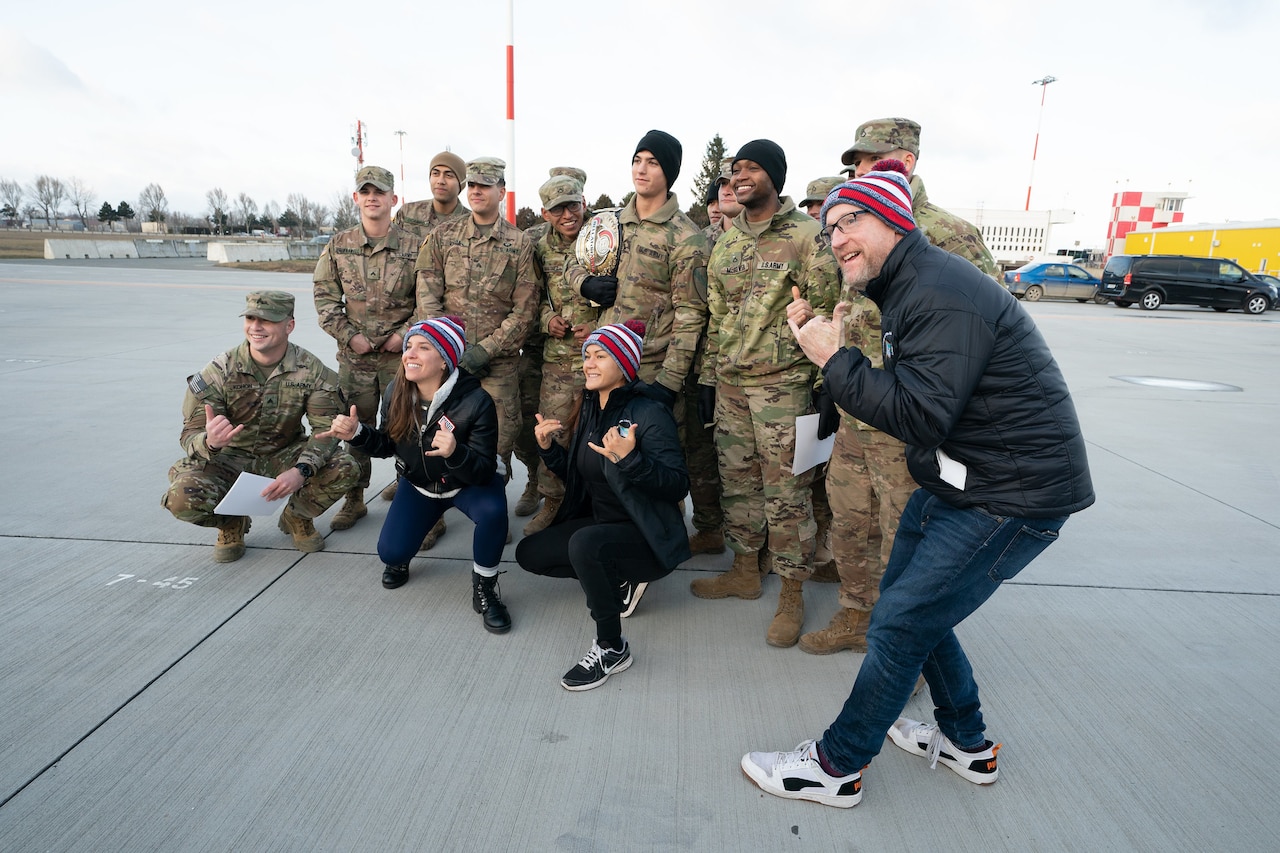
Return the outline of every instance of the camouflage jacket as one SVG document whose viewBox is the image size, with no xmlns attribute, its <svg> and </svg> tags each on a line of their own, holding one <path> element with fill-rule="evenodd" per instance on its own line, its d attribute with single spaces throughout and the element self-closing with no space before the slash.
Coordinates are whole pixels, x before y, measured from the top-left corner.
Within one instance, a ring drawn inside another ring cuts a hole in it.
<svg viewBox="0 0 1280 853">
<path fill-rule="evenodd" d="M 699 339 L 706 327 L 706 269 L 708 250 L 705 236 L 679 208 L 677 196 L 670 192 L 667 200 L 658 211 L 642 220 L 638 215 L 635 197 L 619 213 L 622 253 L 617 274 L 619 281 L 616 303 L 600 313 L 600 324 L 620 323 L 628 319 L 640 319 L 646 326 L 641 364 L 662 364 L 655 379 L 667 389 L 679 392 L 687 374 L 692 370 Z M 580 295 L 582 282 L 589 276 L 588 270 L 572 258 L 565 275 L 570 286 Z"/>
<path fill-rule="evenodd" d="M 357 334 L 363 334 L 376 351 L 393 333 L 404 334 L 412 324 L 416 303 L 414 269 L 417 253 L 412 235 L 392 224 L 386 240 L 372 240 L 366 236 L 361 224 L 333 236 L 322 253 L 313 275 L 314 300 L 321 328 L 339 342 L 339 355 L 351 354 L 350 341 Z"/>
<path fill-rule="evenodd" d="M 218 356 L 197 374 L 189 377 L 182 407 L 184 422 L 179 442 L 190 458 L 208 460 L 224 454 L 256 458 L 266 457 L 308 437 L 300 422 L 305 414 L 313 434 L 328 430 L 335 415 L 342 411 L 337 374 L 308 351 L 290 343 L 284 356 L 264 383 L 260 381 L 246 341 L 234 349 Z M 213 451 L 207 446 L 205 403 L 235 425 L 245 425 L 229 446 Z M 340 442 L 335 438 L 320 440 L 310 437 L 298 460 L 318 470 L 325 465 Z"/>
<path fill-rule="evenodd" d="M 553 229 L 548 229 L 536 243 L 534 249 L 545 279 L 545 287 L 541 304 L 539 330 L 546 335 L 543 351 L 543 361 L 565 365 L 581 364 L 581 347 L 571 335 L 564 338 L 550 337 L 549 324 L 552 317 L 559 315 L 571 326 L 588 322 L 594 329 L 598 322 L 600 310 L 578 294 L 566 281 L 565 270 L 570 260 L 575 258 L 575 241 L 566 240 Z"/>
<path fill-rule="evenodd" d="M 817 313 L 830 315 L 839 292 L 836 260 L 821 237 L 819 223 L 797 210 L 792 199 L 783 196 L 781 209 L 775 213 L 765 231 L 758 238 L 748 231 L 744 210 L 712 250 L 708 271 L 708 302 L 710 313 L 705 351 L 700 371 L 701 383 L 711 385 L 718 381 L 740 386 L 782 383 L 811 383 L 817 370 L 801 350 L 787 322 L 786 308 L 793 299 L 792 286 L 796 287 Z"/>
<path fill-rule="evenodd" d="M 718 224 L 713 223 L 704 228 L 702 232 L 707 241 L 709 249 L 713 249 L 720 237 L 724 236 L 725 230 Z"/>
<path fill-rule="evenodd" d="M 441 223 L 466 216 L 471 212 L 459 200 L 452 213 L 445 215 L 436 214 L 432 199 L 404 203 L 396 213 L 393 220 L 396 225 L 414 235 L 415 247 L 420 247 L 425 238 Z"/>
<path fill-rule="evenodd" d="M 924 185 L 919 176 L 913 176 L 910 181 L 912 200 L 913 216 L 917 224 L 931 244 L 968 260 L 985 273 L 998 279 L 998 268 L 991 254 L 985 245 L 977 228 L 967 221 L 931 203 L 928 199 Z"/>
<path fill-rule="evenodd" d="M 417 317 L 422 319 L 449 314 L 464 318 L 467 345 L 480 345 L 492 359 L 518 356 L 521 347 L 537 320 L 537 308 L 541 282 L 534 260 L 533 247 L 525 235 L 500 216 L 487 236 L 481 236 L 471 216 L 442 223 L 424 240 L 417 262 Z"/>
</svg>

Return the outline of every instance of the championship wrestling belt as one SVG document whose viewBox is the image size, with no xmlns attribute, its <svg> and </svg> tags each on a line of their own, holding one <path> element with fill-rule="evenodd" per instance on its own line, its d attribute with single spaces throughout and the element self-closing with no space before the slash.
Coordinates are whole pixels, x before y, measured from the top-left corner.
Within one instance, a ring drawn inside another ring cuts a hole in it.
<svg viewBox="0 0 1280 853">
<path fill-rule="evenodd" d="M 621 208 L 608 208 L 596 212 L 580 232 L 575 243 L 575 254 L 577 259 L 592 275 L 615 276 L 619 268 L 621 249 L 621 227 L 618 217 Z"/>
</svg>

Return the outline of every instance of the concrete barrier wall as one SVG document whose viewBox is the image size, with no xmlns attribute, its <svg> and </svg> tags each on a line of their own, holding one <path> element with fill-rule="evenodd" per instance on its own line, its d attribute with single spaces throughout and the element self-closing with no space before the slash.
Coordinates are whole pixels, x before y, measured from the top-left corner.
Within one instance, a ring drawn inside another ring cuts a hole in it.
<svg viewBox="0 0 1280 853">
<path fill-rule="evenodd" d="M 45 259 L 70 259 L 99 258 L 98 241 L 90 239 L 46 239 L 44 255 Z"/>
<path fill-rule="evenodd" d="M 141 238 L 134 240 L 104 240 L 65 238 L 51 238 L 45 240 L 44 258 L 48 259 L 163 258 L 204 258 L 219 263 L 274 261 L 294 259 L 318 259 L 325 246 L 306 242 L 207 242 L 200 239 L 164 238 Z"/>
<path fill-rule="evenodd" d="M 207 256 L 210 261 L 221 263 L 255 262 L 285 260 L 289 259 L 289 247 L 283 243 L 232 243 L 208 242 Z"/>
</svg>

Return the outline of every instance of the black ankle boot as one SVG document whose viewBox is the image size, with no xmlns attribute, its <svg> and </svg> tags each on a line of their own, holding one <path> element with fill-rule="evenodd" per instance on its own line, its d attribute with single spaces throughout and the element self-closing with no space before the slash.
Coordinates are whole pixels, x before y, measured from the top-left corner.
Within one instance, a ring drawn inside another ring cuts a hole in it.
<svg viewBox="0 0 1280 853">
<path fill-rule="evenodd" d="M 409 566 L 407 564 L 398 566 L 385 565 L 382 580 L 382 585 L 388 589 L 394 589 L 404 585 L 407 581 L 409 577 Z"/>
<path fill-rule="evenodd" d="M 484 577 L 473 571 L 473 608 L 475 612 L 483 614 L 484 629 L 492 633 L 506 633 L 511 628 L 511 620 L 507 609 L 501 600 L 496 576 Z"/>
</svg>

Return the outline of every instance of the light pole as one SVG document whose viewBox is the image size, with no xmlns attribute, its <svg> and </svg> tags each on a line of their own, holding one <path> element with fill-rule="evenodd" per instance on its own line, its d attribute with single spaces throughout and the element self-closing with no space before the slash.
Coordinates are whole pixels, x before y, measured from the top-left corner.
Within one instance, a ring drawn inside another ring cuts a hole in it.
<svg viewBox="0 0 1280 853">
<path fill-rule="evenodd" d="M 1057 78 L 1047 75 L 1041 79 L 1032 82 L 1033 85 L 1040 85 L 1042 89 L 1042 95 L 1036 133 L 1027 195 L 1024 210 L 1029 211 L 1030 200 L 1035 168 L 1036 156 L 1038 152 L 1038 144 L 1043 115 L 1045 96 L 1048 84 L 1055 82 Z"/>
<path fill-rule="evenodd" d="M 403 186 L 405 181 L 403 151 L 403 137 L 408 133 L 402 130 L 398 130 L 394 132 L 399 138 L 400 160 L 400 170 L 401 192 L 405 192 Z"/>
</svg>

